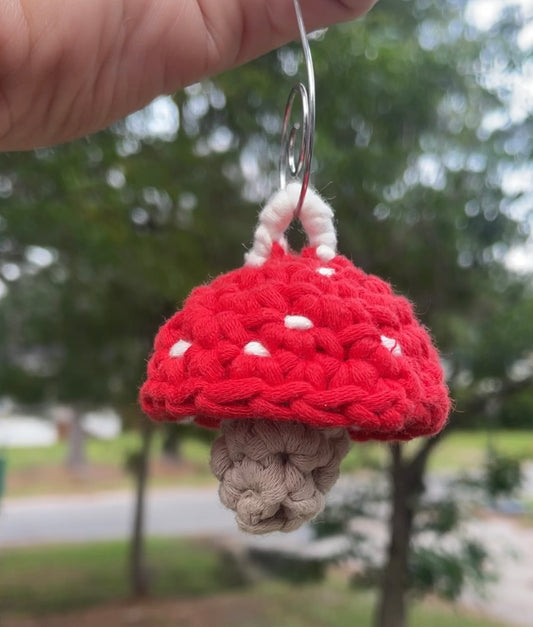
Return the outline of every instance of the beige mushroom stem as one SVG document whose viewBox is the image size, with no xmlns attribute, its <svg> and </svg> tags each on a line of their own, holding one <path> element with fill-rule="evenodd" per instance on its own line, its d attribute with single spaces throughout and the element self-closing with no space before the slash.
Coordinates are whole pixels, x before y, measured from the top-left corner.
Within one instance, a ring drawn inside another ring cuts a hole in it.
<svg viewBox="0 0 533 627">
<path fill-rule="evenodd" d="M 243 531 L 254 534 L 263 534 L 275 531 L 290 532 L 318 515 L 324 508 L 326 494 L 338 478 L 340 463 L 349 450 L 349 436 L 344 428 L 316 428 L 297 422 L 272 421 L 255 419 L 224 420 L 221 425 L 222 435 L 214 442 L 211 453 L 211 469 L 220 482 L 219 495 L 223 504 L 234 511 L 239 528 Z"/>
</svg>

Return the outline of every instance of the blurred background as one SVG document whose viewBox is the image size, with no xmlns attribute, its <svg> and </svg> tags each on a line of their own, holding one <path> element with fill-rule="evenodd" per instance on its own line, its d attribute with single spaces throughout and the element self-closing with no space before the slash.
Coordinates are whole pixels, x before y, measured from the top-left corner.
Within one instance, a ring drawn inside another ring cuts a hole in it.
<svg viewBox="0 0 533 627">
<path fill-rule="evenodd" d="M 533 606 L 533 240 L 530 234 L 533 211 L 533 2 L 529 0 L 382 0 L 366 19 L 311 35 L 317 83 L 317 131 L 313 183 L 336 209 L 340 251 L 368 272 L 382 276 L 410 298 L 437 341 L 455 404 L 449 425 L 441 437 L 400 446 L 354 445 L 322 517 L 294 535 L 250 539 L 237 532 L 232 516 L 217 503 L 216 485 L 208 470 L 209 446 L 215 434 L 189 426 L 154 426 L 141 416 L 135 400 L 156 329 L 173 313 L 193 286 L 242 264 L 260 205 L 275 188 L 282 114 L 290 85 L 305 72 L 298 42 L 232 72 L 160 99 L 102 133 L 60 147 L 0 155 L 0 607 L 2 625 L 147 625 L 279 627 L 366 626 L 530 626 Z"/>
</svg>

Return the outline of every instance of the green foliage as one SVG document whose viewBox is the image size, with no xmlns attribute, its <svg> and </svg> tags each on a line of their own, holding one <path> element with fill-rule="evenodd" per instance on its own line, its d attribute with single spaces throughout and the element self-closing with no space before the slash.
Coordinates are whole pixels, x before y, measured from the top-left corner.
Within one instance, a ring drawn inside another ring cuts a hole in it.
<svg viewBox="0 0 533 627">
<path fill-rule="evenodd" d="M 150 608 L 157 607 L 158 598 L 168 600 L 195 597 L 196 612 L 202 611 L 204 598 L 212 609 L 218 627 L 233 627 L 240 625 L 250 627 L 317 627 L 369 625 L 373 598 L 368 592 L 354 591 L 339 581 L 331 580 L 322 585 L 305 585 L 291 586 L 272 581 L 237 591 L 243 583 L 238 573 L 228 570 L 228 564 L 215 549 L 200 543 L 171 539 L 150 539 L 148 556 L 153 569 L 155 599 L 150 602 Z M 0 572 L 1 608 L 7 624 L 10 612 L 27 618 L 91 607 L 112 602 L 115 609 L 117 599 L 125 599 L 127 594 L 123 574 L 127 557 L 127 546 L 119 541 L 94 544 L 7 549 L 2 551 L 2 568 Z M 416 604 L 410 616 L 411 627 L 426 627 L 429 623 L 435 627 L 505 627 L 484 617 L 477 618 L 459 610 L 431 604 Z M 175 618 L 169 616 L 170 606 L 164 605 L 157 621 L 149 624 L 176 625 Z M 228 599 L 224 592 L 231 592 L 231 612 L 227 617 Z"/>
<path fill-rule="evenodd" d="M 4 356 L 0 363 L 0 390 L 23 400 L 60 400 L 133 405 L 153 336 L 159 324 L 175 310 L 192 286 L 242 262 L 242 242 L 250 242 L 257 206 L 273 184 L 268 174 L 275 169 L 287 74 L 302 66 L 299 46 L 290 46 L 225 75 L 179 92 L 169 112 L 179 121 L 178 129 L 156 129 L 160 109 L 152 107 L 93 137 L 56 148 L 0 156 L 3 195 L 0 231 L 0 260 L 9 294 L 0 301 L 0 340 Z M 502 265 L 502 253 L 528 233 L 514 218 L 513 208 L 527 193 L 502 190 L 503 173 L 530 163 L 532 149 L 517 140 L 529 126 L 529 119 L 510 119 L 500 128 L 485 130 L 485 117 L 506 109 L 505 93 L 491 88 L 483 77 L 492 57 L 516 72 L 521 61 L 516 36 L 520 15 L 510 12 L 494 32 L 482 33 L 460 21 L 463 2 L 382 1 L 366 19 L 334 29 L 313 45 L 318 90 L 317 140 L 314 178 L 318 188 L 333 199 L 339 222 L 340 249 L 366 270 L 384 276 L 413 299 L 444 352 L 458 406 L 474 392 L 479 378 L 503 378 L 533 347 L 530 320 L 531 296 L 518 277 L 511 276 Z"/>
<path fill-rule="evenodd" d="M 252 547 L 249 551 L 249 555 L 254 564 L 258 566 L 261 572 L 267 574 L 271 577 L 296 584 L 305 584 L 313 582 L 320 582 L 325 579 L 330 560 L 323 557 L 315 557 L 308 555 L 288 554 L 285 550 L 278 551 L 271 549 L 265 549 L 261 547 Z"/>
<path fill-rule="evenodd" d="M 354 551 L 359 557 L 359 550 L 357 546 L 359 535 L 353 533 L 350 527 L 350 522 L 357 517 L 373 518 L 381 505 L 387 502 L 388 498 L 387 491 L 382 481 L 376 480 L 376 478 L 367 476 L 364 481 L 360 479 L 355 481 L 336 495 L 332 495 L 328 500 L 322 513 L 313 521 L 312 530 L 315 537 L 320 538 L 342 533 L 350 536 L 354 542 Z"/>
<path fill-rule="evenodd" d="M 87 545 L 54 546 L 8 550 L 2 552 L 2 567 L 0 571 L 1 605 L 3 612 L 17 612 L 37 614 L 48 612 L 58 612 L 107 602 L 128 597 L 127 582 L 125 576 L 128 557 L 128 546 L 123 542 L 106 542 Z M 235 588 L 242 584 L 242 578 L 235 572 L 229 569 L 219 553 L 212 548 L 196 542 L 189 542 L 177 539 L 153 539 L 148 540 L 147 553 L 153 584 L 153 596 L 175 596 L 184 597 L 213 594 Z"/>
<path fill-rule="evenodd" d="M 523 477 L 520 460 L 513 457 L 506 456 L 498 453 L 494 449 L 489 449 L 485 469 L 485 486 L 487 493 L 491 499 L 509 495 L 516 491 L 522 485 Z"/>
<path fill-rule="evenodd" d="M 467 585 L 482 589 L 493 577 L 489 551 L 474 538 L 459 534 L 460 525 L 476 502 L 480 505 L 483 501 L 482 495 L 478 495 L 481 482 L 485 488 L 485 479 L 476 479 L 475 485 L 465 486 L 461 479 L 448 481 L 440 480 L 439 491 L 442 495 L 438 498 L 422 497 L 417 507 L 412 536 L 412 549 L 409 554 L 408 573 L 409 582 L 405 592 L 415 596 L 437 595 L 447 600 L 457 600 Z M 367 481 L 344 491 L 342 495 L 330 500 L 312 528 L 316 537 L 326 537 L 339 534 L 345 535 L 350 540 L 350 555 L 357 560 L 360 567 L 353 581 L 354 586 L 374 586 L 380 581 L 382 566 L 380 559 L 382 548 L 378 548 L 379 531 L 372 534 L 362 533 L 359 529 L 368 527 L 369 523 L 379 529 L 383 524 L 384 507 L 389 501 L 387 491 L 383 483 L 378 481 L 371 483 Z M 365 522 L 362 528 L 359 522 Z"/>
<path fill-rule="evenodd" d="M 428 531 L 433 532 L 438 535 L 444 535 L 454 531 L 458 526 L 460 519 L 460 511 L 459 504 L 454 500 L 449 497 L 446 499 L 440 500 L 432 504 L 427 513 L 424 528 Z M 425 512 L 423 511 L 418 514 L 423 516 Z"/>
<path fill-rule="evenodd" d="M 412 551 L 410 567 L 411 585 L 419 594 L 436 594 L 448 600 L 455 600 L 459 598 L 464 589 L 466 582 L 475 582 L 478 586 L 493 579 L 487 570 L 488 555 L 484 546 L 479 542 L 472 540 L 461 541 L 459 550 L 452 551 L 437 547 L 417 547 Z"/>
<path fill-rule="evenodd" d="M 339 249 L 365 270 L 382 276 L 411 298 L 441 349 L 457 411 L 451 420 L 494 424 L 521 379 L 521 402 L 530 425 L 532 326 L 533 299 L 529 279 L 509 272 L 504 263 L 507 251 L 528 236 L 527 208 L 532 191 L 526 183 L 516 188 L 505 183 L 517 170 L 530 171 L 532 162 L 531 113 L 511 117 L 509 90 L 494 84 L 494 68 L 502 77 L 519 74 L 524 55 L 517 42 L 522 19 L 518 11 L 510 8 L 490 32 L 479 31 L 462 18 L 466 0 L 443 2 L 436 0 L 382 0 L 366 19 L 331 30 L 313 46 L 317 83 L 317 134 L 314 184 L 334 205 L 339 224 Z M 89 139 L 27 155 L 0 156 L 3 191 L 0 231 L 0 266 L 9 291 L 0 301 L 0 389 L 22 400 L 61 400 L 114 405 L 131 412 L 154 332 L 194 285 L 242 262 L 242 243 L 250 241 L 258 205 L 276 184 L 269 178 L 277 160 L 281 117 L 290 75 L 303 68 L 300 48 L 296 44 L 236 70 L 178 93 L 174 99 L 179 115 L 178 133 L 155 133 L 153 108 Z M 452 509 L 435 514 L 433 525 L 452 529 Z"/>
<path fill-rule="evenodd" d="M 530 389 L 526 388 L 518 391 L 506 399 L 499 410 L 496 421 L 498 425 L 504 428 L 518 429 L 529 428 L 533 427 L 533 395 Z"/>
</svg>

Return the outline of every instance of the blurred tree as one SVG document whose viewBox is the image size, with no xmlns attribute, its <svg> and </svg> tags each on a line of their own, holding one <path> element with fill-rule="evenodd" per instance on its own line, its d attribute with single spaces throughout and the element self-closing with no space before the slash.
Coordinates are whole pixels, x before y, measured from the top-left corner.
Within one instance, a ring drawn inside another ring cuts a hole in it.
<svg viewBox="0 0 533 627">
<path fill-rule="evenodd" d="M 365 20 L 317 35 L 313 51 L 316 67 L 318 108 L 315 181 L 321 193 L 332 199 L 339 221 L 340 250 L 367 271 L 382 275 L 413 300 L 441 347 L 457 409 L 452 425 L 504 410 L 508 397 L 520 393 L 521 407 L 530 407 L 533 328 L 528 323 L 533 301 L 528 283 L 505 268 L 506 253 L 530 233 L 526 217 L 532 206 L 531 167 L 532 112 L 505 86 L 520 73 L 524 55 L 517 36 L 524 16 L 510 6 L 490 31 L 482 31 L 464 19 L 466 1 L 383 0 Z M 130 422 L 137 422 L 135 398 L 155 330 L 195 284 L 242 263 L 242 242 L 250 242 L 257 206 L 276 185 L 275 167 L 287 79 L 301 70 L 302 54 L 295 44 L 214 80 L 187 88 L 173 99 L 161 98 L 108 131 L 63 147 L 0 156 L 0 265 L 4 295 L 0 302 L 0 390 L 25 400 L 59 400 L 79 404 L 113 403 Z M 391 540 L 376 623 L 381 627 L 400 627 L 405 624 L 405 599 L 409 584 L 409 554 L 412 528 L 429 455 L 440 439 L 427 440 L 411 458 L 400 445 L 390 446 L 392 498 Z"/>
<path fill-rule="evenodd" d="M 417 504 L 416 520 L 413 526 L 408 562 L 409 576 L 408 592 L 412 599 L 427 594 L 438 595 L 449 601 L 457 601 L 467 585 L 472 588 L 482 588 L 484 584 L 494 579 L 489 550 L 475 538 L 475 533 L 465 533 L 463 524 L 471 514 L 485 504 L 493 491 L 493 485 L 497 485 L 501 494 L 508 494 L 516 485 L 513 474 L 507 471 L 508 460 L 495 458 L 484 475 L 470 478 L 460 477 L 435 477 L 433 494 L 424 494 Z M 379 583 L 382 567 L 382 552 L 380 527 L 383 523 L 383 509 L 390 505 L 386 487 L 381 476 L 376 480 L 353 483 L 329 501 L 313 528 L 315 535 L 319 537 L 342 534 L 349 540 L 348 552 L 357 565 L 353 572 L 352 581 L 354 586 L 375 586 Z M 369 527 L 369 523 L 375 531 L 370 535 L 360 530 Z"/>
</svg>

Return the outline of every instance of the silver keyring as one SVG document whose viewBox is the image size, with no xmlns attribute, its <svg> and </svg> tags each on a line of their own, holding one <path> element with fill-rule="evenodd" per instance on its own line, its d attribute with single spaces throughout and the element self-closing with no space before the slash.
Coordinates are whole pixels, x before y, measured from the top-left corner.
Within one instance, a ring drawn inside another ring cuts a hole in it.
<svg viewBox="0 0 533 627">
<path fill-rule="evenodd" d="M 309 183 L 315 132 L 315 84 L 314 71 L 311 53 L 298 0 L 293 0 L 300 34 L 307 74 L 308 83 L 307 88 L 301 81 L 293 86 L 290 92 L 284 115 L 280 153 L 279 168 L 280 188 L 284 189 L 287 184 L 287 175 L 293 180 L 301 180 L 301 190 L 294 216 L 299 217 Z M 296 123 L 291 126 L 290 119 L 293 105 L 296 95 L 300 95 L 302 106 L 301 140 L 297 154 L 295 143 L 297 133 L 300 129 L 300 124 Z"/>
</svg>

